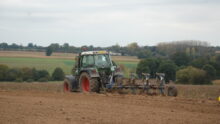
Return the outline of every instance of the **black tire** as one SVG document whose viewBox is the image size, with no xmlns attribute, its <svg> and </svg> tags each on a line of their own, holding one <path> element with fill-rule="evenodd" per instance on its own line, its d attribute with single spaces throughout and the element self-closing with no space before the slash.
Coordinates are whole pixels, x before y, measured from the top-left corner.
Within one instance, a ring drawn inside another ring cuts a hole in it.
<svg viewBox="0 0 220 124">
<path fill-rule="evenodd" d="M 98 80 L 96 78 L 92 78 L 90 81 L 90 87 L 91 91 L 89 92 L 94 92 L 99 93 L 100 91 L 100 86 Z"/>
<path fill-rule="evenodd" d="M 173 86 L 169 86 L 168 89 L 167 93 L 168 91 L 168 96 L 172 96 L 176 97 L 178 94 L 177 88 Z"/>
<path fill-rule="evenodd" d="M 63 85 L 63 91 L 66 92 L 72 92 L 72 86 L 71 82 L 67 79 L 65 79 Z"/>
<path fill-rule="evenodd" d="M 79 82 L 79 88 L 81 92 L 97 92 L 97 94 L 100 90 L 100 86 L 98 80 L 96 78 L 92 78 L 87 74 L 89 73 L 84 72 L 80 75 Z"/>
</svg>

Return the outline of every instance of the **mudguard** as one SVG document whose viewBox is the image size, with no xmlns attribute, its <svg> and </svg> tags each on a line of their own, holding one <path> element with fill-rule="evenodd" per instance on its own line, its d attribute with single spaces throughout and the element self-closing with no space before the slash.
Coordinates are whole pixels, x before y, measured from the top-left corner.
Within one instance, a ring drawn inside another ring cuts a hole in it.
<svg viewBox="0 0 220 124">
<path fill-rule="evenodd" d="M 93 73 L 95 72 L 93 72 L 94 68 L 86 68 L 88 69 L 81 70 L 80 74 L 84 72 L 88 73 L 91 78 L 95 78 L 100 77 L 99 73 L 97 72 Z"/>
<path fill-rule="evenodd" d="M 66 79 L 70 81 L 72 85 L 72 91 L 76 91 L 77 90 L 79 85 L 77 80 L 76 80 L 75 76 L 71 75 L 66 75 L 65 78 Z"/>
</svg>

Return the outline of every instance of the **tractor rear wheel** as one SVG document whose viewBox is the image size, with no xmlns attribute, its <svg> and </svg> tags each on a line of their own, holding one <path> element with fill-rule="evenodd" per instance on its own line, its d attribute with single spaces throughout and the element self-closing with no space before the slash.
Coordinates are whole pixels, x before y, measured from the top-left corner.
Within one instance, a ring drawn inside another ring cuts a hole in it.
<svg viewBox="0 0 220 124">
<path fill-rule="evenodd" d="M 80 76 L 79 81 L 79 85 L 81 93 L 82 92 L 97 92 L 97 94 L 100 90 L 100 86 L 98 80 L 96 78 L 92 78 L 87 74 L 89 73 L 83 72 Z"/>
<path fill-rule="evenodd" d="M 172 96 L 176 97 L 178 93 L 177 88 L 173 86 L 169 86 L 168 89 L 168 96 Z"/>
<path fill-rule="evenodd" d="M 65 79 L 64 82 L 63 87 L 63 91 L 66 92 L 72 92 L 72 86 L 71 82 L 67 79 Z"/>
</svg>

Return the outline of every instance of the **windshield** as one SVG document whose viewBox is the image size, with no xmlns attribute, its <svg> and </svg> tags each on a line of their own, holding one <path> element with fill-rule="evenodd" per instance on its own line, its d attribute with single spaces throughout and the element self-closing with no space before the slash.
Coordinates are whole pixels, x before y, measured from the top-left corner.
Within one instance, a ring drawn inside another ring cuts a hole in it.
<svg viewBox="0 0 220 124">
<path fill-rule="evenodd" d="M 110 65 L 109 55 L 105 54 L 96 54 L 98 55 L 94 55 L 95 63 L 96 66 L 101 67 L 109 67 Z"/>
</svg>

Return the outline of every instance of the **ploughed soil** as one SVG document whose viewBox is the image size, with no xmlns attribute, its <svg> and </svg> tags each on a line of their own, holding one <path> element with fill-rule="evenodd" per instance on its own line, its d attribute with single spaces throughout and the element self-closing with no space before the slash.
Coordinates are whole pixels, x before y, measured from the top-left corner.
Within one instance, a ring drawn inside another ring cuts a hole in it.
<svg viewBox="0 0 220 124">
<path fill-rule="evenodd" d="M 111 93 L 105 94 L 72 93 L 54 92 L 50 91 L 48 92 L 37 90 L 33 91 L 29 90 L 6 90 L 0 89 L 0 124 L 42 124 L 46 123 L 53 124 L 63 124 L 67 123 L 76 124 L 91 124 L 95 123 L 106 124 L 118 123 L 133 124 L 142 124 L 140 123 L 149 124 L 161 124 L 159 123 L 168 124 L 190 124 L 188 123 L 195 124 L 215 124 L 220 123 L 220 104 L 217 100 L 209 99 L 195 99 L 179 97 L 157 96 L 138 95 L 124 94 L 116 94 L 118 93 L 110 94 Z"/>
</svg>

